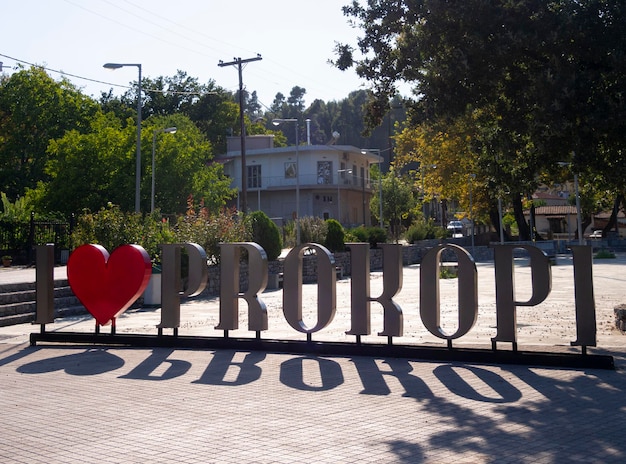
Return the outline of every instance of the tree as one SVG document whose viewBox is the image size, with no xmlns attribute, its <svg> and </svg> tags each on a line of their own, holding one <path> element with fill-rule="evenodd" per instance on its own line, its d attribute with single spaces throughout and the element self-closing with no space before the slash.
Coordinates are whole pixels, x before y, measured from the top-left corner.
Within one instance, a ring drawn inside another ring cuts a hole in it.
<svg viewBox="0 0 626 464">
<path fill-rule="evenodd" d="M 189 110 L 188 116 L 196 125 L 213 146 L 216 152 L 226 152 L 226 138 L 230 135 L 235 135 L 239 133 L 239 107 L 232 94 L 217 86 L 211 81 L 204 89 L 205 93 L 201 95 Z"/>
<path fill-rule="evenodd" d="M 397 241 L 401 234 L 403 223 L 407 226 L 410 221 L 411 210 L 415 207 L 415 202 L 412 189 L 412 183 L 406 178 L 399 178 L 396 170 L 392 167 L 388 173 L 383 176 L 382 186 L 383 192 L 383 216 L 384 222 L 388 222 L 393 236 Z M 371 204 L 378 206 L 378 199 L 373 199 Z"/>
<path fill-rule="evenodd" d="M 49 177 L 49 182 L 39 182 L 37 189 L 40 193 L 36 195 L 43 203 L 38 206 L 50 211 L 58 211 L 67 215 L 80 212 L 85 209 L 95 212 L 109 203 L 119 206 L 124 211 L 131 211 L 134 207 L 135 171 L 135 128 L 129 124 L 123 127 L 121 122 L 111 113 L 106 114 L 98 113 L 91 123 L 91 131 L 84 133 L 74 130 L 68 131 L 61 137 L 50 142 L 49 150 L 50 158 L 46 166 L 46 173 Z"/>
<path fill-rule="evenodd" d="M 135 128 L 118 120 L 113 113 L 98 115 L 92 123 L 91 131 L 85 134 L 74 131 L 70 131 L 50 144 L 51 159 L 45 169 L 51 181 L 39 184 L 38 189 L 43 192 L 36 197 L 43 200 L 45 209 L 62 211 L 67 214 L 84 210 L 96 211 L 110 203 L 119 206 L 122 211 L 130 211 L 134 207 L 135 171 Z M 173 126 L 177 127 L 177 133 L 166 137 L 157 137 L 158 147 L 155 151 L 156 168 L 155 185 L 155 207 L 166 213 L 183 213 L 186 209 L 188 195 L 193 194 L 196 198 L 203 199 L 206 207 L 213 211 L 220 209 L 232 195 L 229 179 L 225 178 L 221 164 L 211 164 L 211 146 L 190 119 L 181 114 L 166 118 L 151 118 L 144 122 L 142 148 L 141 211 L 149 211 L 151 190 L 151 161 L 152 135 L 155 130 Z"/>
<path fill-rule="evenodd" d="M 530 235 L 523 217 L 522 201 L 536 188 L 537 180 L 543 173 L 553 172 L 557 161 L 572 161 L 574 170 L 582 174 L 589 167 L 609 178 L 606 167 L 610 158 L 623 160 L 624 118 L 614 118 L 625 113 L 626 100 L 620 97 L 626 75 L 624 61 L 626 42 L 620 29 L 625 20 L 626 11 L 621 2 L 563 0 L 543 1 L 538 0 L 485 2 L 480 0 L 462 2 L 373 0 L 364 5 L 356 1 L 343 9 L 365 32 L 358 42 L 359 56 L 351 45 L 338 44 L 336 65 L 343 70 L 354 65 L 358 74 L 372 83 L 374 98 L 369 102 L 366 120 L 371 127 L 380 122 L 399 81 L 410 82 L 417 97 L 410 104 L 411 126 L 431 126 L 431 130 L 457 124 L 460 120 L 472 121 L 469 148 L 492 204 L 497 197 L 509 198 L 523 239 Z"/>
<path fill-rule="evenodd" d="M 45 180 L 46 176 L 44 170 L 49 157 L 47 149 L 50 140 L 61 137 L 68 130 L 83 132 L 89 129 L 89 122 L 99 109 L 96 102 L 82 93 L 66 79 L 56 82 L 42 68 L 32 67 L 28 69 L 23 69 L 0 81 L 0 184 L 10 199 L 24 194 L 26 188 L 35 188 L 38 181 Z"/>
</svg>

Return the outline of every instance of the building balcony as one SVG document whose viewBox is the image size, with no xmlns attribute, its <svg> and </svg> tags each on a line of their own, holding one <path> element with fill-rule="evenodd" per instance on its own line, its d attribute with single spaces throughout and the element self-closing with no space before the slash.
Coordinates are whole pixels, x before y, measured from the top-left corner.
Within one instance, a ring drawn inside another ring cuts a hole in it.
<svg viewBox="0 0 626 464">
<path fill-rule="evenodd" d="M 364 188 L 367 191 L 378 190 L 378 185 L 372 183 L 370 179 L 365 179 L 364 184 L 361 177 L 354 177 L 349 175 L 344 178 L 337 176 L 333 179 L 328 179 L 324 177 L 312 174 L 307 175 L 302 174 L 299 180 L 299 187 L 302 189 L 309 189 L 322 188 L 335 189 L 339 188 L 344 189 L 356 189 L 360 190 Z M 296 188 L 297 182 L 296 177 L 288 178 L 281 176 L 262 176 L 260 179 L 260 185 L 253 179 L 248 179 L 248 189 L 255 190 L 259 188 L 262 190 L 291 190 Z"/>
</svg>

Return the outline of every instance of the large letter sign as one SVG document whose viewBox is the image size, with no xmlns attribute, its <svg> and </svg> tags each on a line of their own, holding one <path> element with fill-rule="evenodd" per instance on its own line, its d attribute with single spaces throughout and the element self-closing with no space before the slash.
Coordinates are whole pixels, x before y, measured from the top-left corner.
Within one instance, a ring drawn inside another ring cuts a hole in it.
<svg viewBox="0 0 626 464">
<path fill-rule="evenodd" d="M 156 327 L 160 329 L 169 328 L 177 329 L 180 325 L 180 296 L 197 296 L 205 289 L 208 279 L 207 258 L 206 253 L 202 247 L 194 243 L 185 244 L 165 244 L 161 246 L 162 252 L 161 311 L 161 323 Z M 188 258 L 188 270 L 187 285 L 185 289 L 181 291 L 181 252 L 184 248 Z"/>
<path fill-rule="evenodd" d="M 227 330 L 236 330 L 238 326 L 238 301 L 241 296 L 248 303 L 248 331 L 262 331 L 268 329 L 268 319 L 266 305 L 258 298 L 258 294 L 263 292 L 266 287 L 268 279 L 267 253 L 258 244 L 250 242 L 242 242 L 238 243 L 220 243 L 221 262 L 220 295 L 220 322 L 216 329 Z M 241 294 L 239 291 L 241 250 L 246 250 L 248 254 L 249 276 L 249 283 L 247 291 Z"/>
<path fill-rule="evenodd" d="M 440 245 L 429 250 L 422 260 L 420 276 L 420 314 L 425 327 L 435 336 L 449 340 L 460 338 L 471 330 L 477 320 L 478 310 L 477 273 L 475 264 L 471 256 L 461 247 L 454 245 Z M 452 249 L 458 258 L 458 328 L 454 334 L 446 334 L 440 327 L 439 271 L 441 253 L 446 249 Z"/>
<path fill-rule="evenodd" d="M 334 257 L 326 248 L 318 244 L 309 243 L 298 246 L 291 250 L 285 259 L 284 268 L 283 314 L 289 325 L 297 331 L 309 334 L 319 331 L 328 325 L 334 318 L 336 307 L 336 269 Z M 306 249 L 312 249 L 316 250 L 318 271 L 318 319 L 316 325 L 311 328 L 307 327 L 302 318 L 302 259 Z"/>
<path fill-rule="evenodd" d="M 537 305 L 545 300 L 551 291 L 551 272 L 549 259 L 545 253 L 537 247 L 525 245 L 499 245 L 494 247 L 494 266 L 496 278 L 496 299 L 497 333 L 491 342 L 511 342 L 515 344 L 517 340 L 516 306 L 532 306 Z M 513 252 L 515 248 L 521 248 L 527 251 L 530 257 L 532 295 L 528 301 L 522 302 L 515 300 L 514 281 L 514 271 Z"/>
<path fill-rule="evenodd" d="M 517 307 L 539 305 L 549 296 L 551 288 L 551 267 L 547 255 L 537 247 L 517 244 L 493 245 L 494 255 L 496 318 L 495 336 L 491 338 L 491 349 L 453 347 L 452 342 L 471 331 L 478 316 L 478 274 L 473 258 L 465 249 L 453 244 L 444 244 L 433 247 L 423 257 L 420 265 L 419 316 L 426 330 L 447 342 L 447 348 L 394 344 L 393 337 L 403 337 L 404 316 L 402 308 L 393 300 L 403 285 L 403 247 L 396 244 L 382 244 L 382 290 L 380 296 L 372 297 L 370 291 L 370 244 L 350 243 L 350 328 L 344 333 L 356 337 L 356 341 L 314 342 L 312 336 L 332 323 L 336 312 L 336 267 L 334 255 L 322 245 L 311 243 L 302 244 L 290 250 L 283 262 L 283 317 L 293 329 L 306 335 L 306 341 L 261 339 L 261 331 L 268 331 L 268 312 L 261 296 L 268 282 L 268 257 L 260 245 L 250 242 L 220 243 L 220 272 L 219 321 L 215 329 L 224 331 L 224 337 L 179 336 L 181 297 L 200 295 L 208 282 L 207 254 L 199 245 L 191 243 L 162 245 L 161 320 L 157 336 L 145 334 L 114 334 L 115 320 L 144 292 L 151 274 L 151 262 L 145 250 L 138 245 L 122 245 L 110 254 L 100 245 L 81 245 L 70 256 L 67 267 L 68 279 L 72 290 L 100 326 L 112 323 L 111 335 L 94 334 L 70 333 L 62 331 L 46 332 L 45 325 L 53 321 L 52 285 L 53 246 L 37 246 L 37 311 L 35 323 L 42 325 L 40 333 L 31 333 L 31 344 L 41 341 L 135 344 L 146 347 L 152 342 L 157 346 L 243 349 L 258 352 L 272 350 L 280 352 L 395 357 L 558 366 L 614 368 L 613 357 L 604 355 L 588 355 L 585 348 L 596 345 L 596 321 L 593 288 L 591 246 L 572 246 L 577 337 L 570 345 L 582 347 L 582 354 L 525 352 L 517 350 Z M 455 254 L 458 279 L 458 322 L 455 333 L 445 333 L 440 324 L 440 266 L 443 252 Z M 531 273 L 531 295 L 527 301 L 518 301 L 515 294 L 514 249 L 523 249 L 529 258 Z M 309 327 L 303 317 L 303 270 L 305 266 L 315 266 L 317 278 L 317 302 L 316 321 Z M 387 337 L 386 343 L 361 343 L 361 337 L 371 335 L 371 302 L 378 302 L 383 308 L 383 326 L 378 336 Z M 256 332 L 256 337 L 231 337 L 228 332 L 239 328 L 239 299 L 248 304 L 248 330 Z M 181 257 L 184 249 L 189 259 L 189 273 L 184 290 L 181 283 Z M 247 288 L 240 292 L 240 284 L 246 276 L 241 274 L 241 262 L 245 255 L 248 263 Z M 511 342 L 512 349 L 498 349 L 497 342 Z M 163 327 L 175 329 L 172 336 L 162 334 Z M 312 250 L 316 256 L 305 259 L 306 250 Z"/>
</svg>

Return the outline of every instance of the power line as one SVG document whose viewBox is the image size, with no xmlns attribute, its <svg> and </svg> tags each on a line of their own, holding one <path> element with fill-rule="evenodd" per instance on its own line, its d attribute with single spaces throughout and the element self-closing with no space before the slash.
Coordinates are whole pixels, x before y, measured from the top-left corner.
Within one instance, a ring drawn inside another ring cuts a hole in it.
<svg viewBox="0 0 626 464">
<path fill-rule="evenodd" d="M 131 89 L 135 86 L 122 85 L 94 79 L 50 68 L 46 66 L 36 64 L 23 60 L 6 55 L 0 53 L 0 57 L 6 58 L 16 62 L 39 68 L 49 72 L 57 73 L 63 76 L 67 76 L 95 83 L 107 85 L 127 89 Z M 200 96 L 205 95 L 215 95 L 220 93 L 218 92 L 191 92 L 175 91 L 155 89 L 144 89 L 145 92 L 181 95 L 196 95 Z M 2 66 L 0 61 L 0 71 Z"/>
</svg>

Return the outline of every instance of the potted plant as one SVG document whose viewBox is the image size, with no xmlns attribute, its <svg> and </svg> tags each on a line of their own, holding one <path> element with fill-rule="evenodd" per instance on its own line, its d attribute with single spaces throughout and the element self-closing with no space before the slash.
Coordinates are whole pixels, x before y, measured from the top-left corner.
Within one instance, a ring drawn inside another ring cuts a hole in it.
<svg viewBox="0 0 626 464">
<path fill-rule="evenodd" d="M 2 257 L 2 263 L 4 267 L 8 267 L 11 266 L 12 262 L 12 257 L 9 255 L 5 255 L 3 256 Z"/>
</svg>

